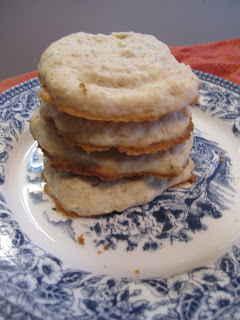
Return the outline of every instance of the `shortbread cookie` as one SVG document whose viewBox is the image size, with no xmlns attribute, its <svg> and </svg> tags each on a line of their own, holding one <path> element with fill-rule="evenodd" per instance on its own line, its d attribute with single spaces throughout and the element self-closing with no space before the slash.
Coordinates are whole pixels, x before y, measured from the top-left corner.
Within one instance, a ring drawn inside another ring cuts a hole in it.
<svg viewBox="0 0 240 320">
<path fill-rule="evenodd" d="M 39 111 L 42 118 L 46 121 L 55 125 L 58 131 L 64 138 L 68 145 L 72 146 L 77 145 L 81 147 L 87 152 L 108 150 L 111 148 L 116 148 L 121 152 L 126 152 L 127 154 L 134 155 L 154 153 L 161 150 L 166 150 L 173 146 L 183 142 L 190 138 L 193 127 L 191 119 L 191 107 L 185 108 L 181 111 L 166 115 L 155 121 L 151 122 L 147 121 L 141 122 L 122 122 L 102 121 L 90 120 L 73 116 L 62 112 L 52 104 L 41 100 Z"/>
<path fill-rule="evenodd" d="M 113 33 L 109 35 L 98 34 L 94 35 L 81 32 L 67 36 L 51 44 L 42 55 L 38 69 L 40 80 L 44 86 L 40 95 L 43 99 L 51 102 L 61 110 L 74 116 L 95 120 L 120 121 L 137 121 L 156 120 L 166 114 L 178 111 L 189 105 L 195 100 L 201 82 L 192 71 L 190 67 L 178 62 L 170 52 L 169 48 L 153 36 L 135 33 Z"/>
<path fill-rule="evenodd" d="M 192 137 L 184 143 L 171 148 L 168 150 L 146 155 L 132 156 L 121 153 L 114 149 L 110 151 L 98 152 L 93 152 L 89 155 L 81 148 L 77 146 L 69 148 L 62 137 L 55 128 L 48 125 L 40 116 L 38 109 L 32 117 L 30 121 L 30 130 L 35 140 L 37 140 L 44 153 L 51 161 L 51 166 L 61 170 L 71 171 L 78 174 L 89 175 L 95 175 L 106 180 L 114 180 L 118 178 L 139 175 L 149 175 L 164 178 L 173 177 L 182 173 L 189 160 L 189 156 L 192 146 Z"/>
<path fill-rule="evenodd" d="M 188 164 L 180 176 L 170 179 L 162 179 L 150 177 L 144 177 L 124 178 L 113 181 L 103 181 L 96 177 L 86 177 L 63 171 L 59 171 L 51 167 L 49 160 L 45 158 L 43 176 L 46 182 L 45 191 L 51 195 L 57 204 L 57 208 L 71 215 L 74 214 L 85 217 L 107 214 L 116 211 L 120 212 L 132 206 L 140 205 L 148 202 L 152 200 L 163 193 L 163 191 L 170 187 L 186 181 L 191 178 L 193 169 L 193 163 L 191 159 Z"/>
</svg>

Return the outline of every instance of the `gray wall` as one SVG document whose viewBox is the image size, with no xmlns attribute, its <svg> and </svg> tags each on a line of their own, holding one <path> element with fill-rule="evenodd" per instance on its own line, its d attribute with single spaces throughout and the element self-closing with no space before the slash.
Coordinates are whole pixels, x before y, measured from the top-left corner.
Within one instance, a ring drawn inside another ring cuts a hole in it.
<svg viewBox="0 0 240 320">
<path fill-rule="evenodd" d="M 36 69 L 41 53 L 50 43 L 65 35 L 80 31 L 95 33 L 109 33 L 113 31 L 131 31 L 153 34 L 160 40 L 170 45 L 186 45 L 225 39 L 240 37 L 240 0 L 67 0 L 0 0 L 0 80 Z"/>
</svg>

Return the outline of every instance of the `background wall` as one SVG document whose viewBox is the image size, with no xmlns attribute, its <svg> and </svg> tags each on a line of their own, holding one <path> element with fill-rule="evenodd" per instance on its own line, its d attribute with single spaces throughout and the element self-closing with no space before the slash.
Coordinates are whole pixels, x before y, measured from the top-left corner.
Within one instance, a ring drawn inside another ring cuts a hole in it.
<svg viewBox="0 0 240 320">
<path fill-rule="evenodd" d="M 41 54 L 50 43 L 65 35 L 80 31 L 95 33 L 109 33 L 113 31 L 132 31 L 151 34 L 169 45 L 186 45 L 240 37 L 240 0 L 234 0 L 38 0 L 0 0 L 0 80 L 36 69 Z"/>
</svg>

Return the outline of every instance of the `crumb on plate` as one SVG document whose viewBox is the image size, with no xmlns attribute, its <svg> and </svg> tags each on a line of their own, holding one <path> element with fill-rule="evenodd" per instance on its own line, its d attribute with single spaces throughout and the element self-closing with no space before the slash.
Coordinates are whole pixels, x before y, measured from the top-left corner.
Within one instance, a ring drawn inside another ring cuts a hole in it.
<svg viewBox="0 0 240 320">
<path fill-rule="evenodd" d="M 85 240 L 83 236 L 84 236 L 84 233 L 82 233 L 78 238 L 78 243 L 81 245 L 85 245 Z"/>
</svg>

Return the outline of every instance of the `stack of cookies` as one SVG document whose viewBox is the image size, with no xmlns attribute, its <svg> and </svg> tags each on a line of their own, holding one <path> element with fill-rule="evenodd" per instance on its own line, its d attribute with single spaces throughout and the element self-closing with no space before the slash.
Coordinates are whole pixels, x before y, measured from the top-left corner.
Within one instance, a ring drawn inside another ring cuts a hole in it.
<svg viewBox="0 0 240 320">
<path fill-rule="evenodd" d="M 189 180 L 192 175 L 193 165 L 190 155 L 193 139 L 192 134 L 191 105 L 195 103 L 200 82 L 188 66 L 178 63 L 171 54 L 167 46 L 152 36 L 130 32 L 128 33 L 113 33 L 109 36 L 101 34 L 95 35 L 83 33 L 72 34 L 53 43 L 42 55 L 39 66 L 39 78 L 42 84 L 39 94 L 40 106 L 31 119 L 30 124 L 31 133 L 38 143 L 44 154 L 44 165 L 43 176 L 46 182 L 45 191 L 52 196 L 60 210 L 81 216 L 92 216 L 110 213 L 114 211 L 122 211 L 130 206 L 143 204 L 153 199 L 169 187 Z"/>
</svg>

